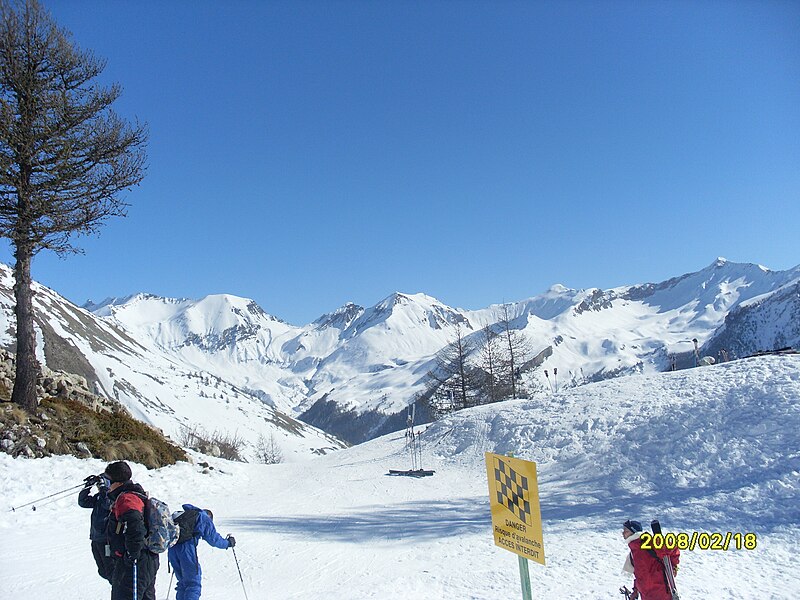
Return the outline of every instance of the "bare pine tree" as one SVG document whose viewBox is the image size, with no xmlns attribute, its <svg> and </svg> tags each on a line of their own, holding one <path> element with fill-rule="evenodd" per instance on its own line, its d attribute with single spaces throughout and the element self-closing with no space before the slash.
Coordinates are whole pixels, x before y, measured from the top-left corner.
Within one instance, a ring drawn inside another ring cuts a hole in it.
<svg viewBox="0 0 800 600">
<path fill-rule="evenodd" d="M 531 352 L 528 341 L 520 331 L 512 327 L 510 313 L 508 305 L 503 305 L 503 316 L 497 325 L 501 329 L 499 334 L 501 341 L 501 357 L 499 362 L 498 373 L 500 385 L 504 390 L 502 394 L 506 395 L 510 393 L 511 398 L 521 397 L 521 369 Z"/>
<path fill-rule="evenodd" d="M 36 406 L 36 380 L 41 369 L 36 359 L 31 264 L 33 258 L 40 250 L 51 250 L 61 256 L 81 251 L 71 243 L 72 236 L 96 233 L 108 217 L 124 216 L 126 205 L 120 198 L 121 192 L 139 184 L 144 175 L 146 127 L 127 123 L 110 109 L 121 93 L 120 86 L 102 87 L 95 80 L 106 64 L 77 47 L 66 30 L 60 28 L 36 0 L 0 0 L 0 235 L 11 240 L 15 258 L 16 341 L 17 345 L 16 376 L 12 400 L 31 412 Z"/>
<path fill-rule="evenodd" d="M 432 389 L 430 403 L 435 416 L 454 410 L 458 410 L 476 405 L 480 386 L 476 371 L 468 362 L 475 349 L 472 343 L 467 337 L 460 324 L 457 323 L 453 340 L 436 354 L 436 366 L 428 373 L 429 385 Z"/>
<path fill-rule="evenodd" d="M 492 328 L 487 325 L 482 331 L 483 337 L 480 351 L 481 367 L 484 373 L 482 387 L 483 395 L 486 403 L 491 403 L 503 400 L 502 387 L 499 380 L 499 374 L 502 362 L 502 349 L 500 346 L 502 342 L 501 338 Z"/>
</svg>

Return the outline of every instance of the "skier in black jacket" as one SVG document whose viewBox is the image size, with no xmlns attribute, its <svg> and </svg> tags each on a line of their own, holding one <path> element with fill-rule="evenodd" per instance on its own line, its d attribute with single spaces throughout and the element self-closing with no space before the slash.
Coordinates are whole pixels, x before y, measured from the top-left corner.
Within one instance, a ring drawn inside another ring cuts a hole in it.
<svg viewBox="0 0 800 600">
<path fill-rule="evenodd" d="M 78 499 L 79 506 L 92 509 L 90 524 L 90 536 L 92 553 L 97 566 L 99 575 L 111 583 L 113 568 L 113 561 L 110 552 L 106 553 L 107 541 L 106 529 L 111 505 L 111 501 L 108 497 L 108 493 L 110 482 L 106 475 L 92 475 L 85 479 L 86 487 L 79 492 Z M 92 489 L 97 486 L 97 494 L 90 495 Z"/>
<path fill-rule="evenodd" d="M 144 518 L 144 499 L 146 493 L 141 486 L 131 481 L 131 468 L 123 460 L 107 465 L 105 473 L 111 481 L 109 496 L 112 502 L 107 531 L 109 545 L 114 564 L 111 600 L 130 600 L 135 597 L 139 600 L 156 600 L 155 591 L 155 582 L 160 558 L 145 547 L 147 528 Z M 134 596 L 134 581 L 136 581 L 136 592 Z"/>
</svg>

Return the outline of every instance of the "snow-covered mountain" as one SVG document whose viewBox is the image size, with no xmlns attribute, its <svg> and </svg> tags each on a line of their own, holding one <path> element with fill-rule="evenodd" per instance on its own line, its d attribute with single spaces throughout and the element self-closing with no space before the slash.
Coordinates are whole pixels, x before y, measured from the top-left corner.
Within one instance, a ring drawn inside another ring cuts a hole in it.
<svg viewBox="0 0 800 600">
<path fill-rule="evenodd" d="M 91 370 L 103 393 L 124 397 L 134 406 L 148 406 L 153 402 L 152 377 L 135 383 L 109 380 L 108 349 L 96 340 L 95 330 L 127 343 L 124 351 L 143 363 L 138 369 L 152 374 L 167 388 L 174 384 L 163 372 L 201 373 L 246 398 L 258 397 L 265 404 L 357 443 L 403 425 L 407 405 L 426 389 L 426 375 L 433 367 L 435 354 L 455 337 L 456 327 L 479 342 L 484 326 L 494 327 L 505 316 L 528 340 L 533 358 L 523 376 L 531 390 L 546 390 L 554 383 L 546 379 L 543 370 L 557 368 L 560 388 L 627 374 L 666 371 L 674 361 L 679 367 L 693 364 L 694 339 L 698 340 L 702 354 L 716 355 L 724 347 L 732 359 L 777 346 L 800 346 L 800 300 L 800 268 L 775 272 L 761 266 L 718 259 L 704 269 L 665 281 L 616 288 L 575 290 L 557 284 L 543 294 L 523 301 L 476 310 L 452 308 L 425 294 L 394 293 L 370 308 L 348 304 L 300 328 L 265 313 L 253 300 L 220 294 L 197 300 L 163 298 L 142 294 L 86 306 L 93 312 L 76 309 L 49 289 L 40 296 L 40 311 L 76 315 L 56 331 L 70 348 L 80 348 L 82 375 Z M 186 411 L 179 410 L 180 418 L 187 419 L 192 405 L 187 397 Z M 208 389 L 205 393 L 221 404 L 220 392 Z M 180 380 L 174 393 L 182 395 L 186 383 Z M 10 319 L 9 300 L 4 300 L 6 319 Z"/>
<path fill-rule="evenodd" d="M 127 330 L 112 319 L 104 319 L 76 306 L 46 287 L 34 283 L 34 294 L 39 359 L 53 370 L 62 370 L 84 376 L 97 394 L 116 399 L 128 408 L 135 417 L 159 428 L 178 441 L 190 430 L 243 439 L 247 444 L 243 454 L 252 458 L 259 440 L 273 440 L 288 461 L 300 459 L 344 447 L 339 440 L 282 412 L 230 381 L 181 360 L 179 354 L 165 350 L 173 340 L 167 328 L 154 325 L 151 336 L 134 327 Z M 8 266 L 0 265 L 0 344 L 9 349 L 14 349 L 13 276 Z M 131 307 L 144 303 L 147 309 L 138 313 L 165 317 L 192 303 L 159 299 L 139 295 L 127 299 L 123 306 Z M 214 322 L 223 334 L 229 323 Z M 200 310 L 190 315 L 200 319 L 204 313 Z M 111 310 L 110 304 L 97 309 L 102 312 Z M 222 311 L 208 310 L 208 314 L 223 315 Z"/>
</svg>

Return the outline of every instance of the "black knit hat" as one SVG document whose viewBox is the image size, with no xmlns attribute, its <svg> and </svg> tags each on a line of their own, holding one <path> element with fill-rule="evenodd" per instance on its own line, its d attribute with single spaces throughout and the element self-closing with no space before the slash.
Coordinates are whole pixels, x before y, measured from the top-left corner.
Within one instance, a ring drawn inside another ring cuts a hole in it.
<svg viewBox="0 0 800 600">
<path fill-rule="evenodd" d="M 124 461 L 118 461 L 109 464 L 105 469 L 105 473 L 112 483 L 124 483 L 130 480 L 132 476 L 132 472 L 130 466 Z"/>
<path fill-rule="evenodd" d="M 628 520 L 623 523 L 623 527 L 624 527 L 634 533 L 643 531 L 643 527 L 639 521 L 632 520 Z"/>
</svg>

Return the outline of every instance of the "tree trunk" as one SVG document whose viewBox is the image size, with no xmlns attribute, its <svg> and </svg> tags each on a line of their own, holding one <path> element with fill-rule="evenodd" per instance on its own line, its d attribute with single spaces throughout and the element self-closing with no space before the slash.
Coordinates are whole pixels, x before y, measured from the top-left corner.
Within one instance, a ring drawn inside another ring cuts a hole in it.
<svg viewBox="0 0 800 600">
<path fill-rule="evenodd" d="M 11 400 L 29 412 L 34 412 L 38 405 L 36 391 L 37 379 L 40 373 L 40 366 L 36 357 L 36 338 L 34 325 L 33 296 L 31 273 L 32 249 L 18 244 L 16 251 L 15 280 L 14 290 L 16 305 L 16 368 L 15 381 Z"/>
<path fill-rule="evenodd" d="M 506 333 L 509 349 L 510 371 L 510 377 L 512 393 L 511 399 L 517 399 L 516 387 L 515 364 L 514 349 L 512 341 L 511 331 L 508 324 L 506 324 Z"/>
</svg>

